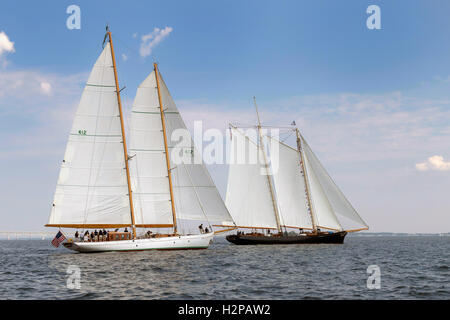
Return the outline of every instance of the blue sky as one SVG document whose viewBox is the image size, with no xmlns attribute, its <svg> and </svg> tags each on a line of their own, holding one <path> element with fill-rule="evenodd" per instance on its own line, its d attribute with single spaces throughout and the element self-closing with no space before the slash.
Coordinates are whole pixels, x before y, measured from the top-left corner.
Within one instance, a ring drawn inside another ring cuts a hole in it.
<svg viewBox="0 0 450 320">
<path fill-rule="evenodd" d="M 450 2 L 446 1 L 222 1 L 32 1 L 8 1 L 1 1 L 0 28 L 14 44 L 14 51 L 0 52 L 0 133 L 3 137 L 0 160 L 1 176 L 0 190 L 2 229 L 39 230 L 46 222 L 71 120 L 89 71 L 100 51 L 106 22 L 112 29 L 121 85 L 128 87 L 123 92 L 125 108 L 129 108 L 138 85 L 152 69 L 153 55 L 158 61 L 166 82 L 189 126 L 196 120 L 203 120 L 208 126 L 224 129 L 229 121 L 255 121 L 251 101 L 253 95 L 257 96 L 264 122 L 286 124 L 295 119 L 314 150 L 373 231 L 450 232 L 450 201 L 447 195 L 450 185 L 450 170 L 446 170 L 450 157 L 450 22 L 448 18 Z M 141 38 L 157 28 L 171 27 L 172 31 L 146 58 L 140 55 Z M 66 9 L 71 3 L 81 7 L 81 30 L 66 29 Z M 381 7 L 381 30 L 368 30 L 366 9 L 371 3 Z M 222 194 L 226 184 L 226 168 L 212 165 L 211 172 Z M 443 160 L 437 162 L 428 158 L 439 155 Z"/>
</svg>

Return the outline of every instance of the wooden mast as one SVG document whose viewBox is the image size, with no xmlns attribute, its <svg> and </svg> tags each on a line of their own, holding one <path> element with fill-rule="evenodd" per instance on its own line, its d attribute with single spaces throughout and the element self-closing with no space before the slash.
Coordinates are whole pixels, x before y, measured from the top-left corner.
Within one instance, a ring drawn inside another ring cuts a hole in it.
<svg viewBox="0 0 450 320">
<path fill-rule="evenodd" d="M 160 111 L 162 126 L 163 130 L 164 144 L 166 157 L 166 161 L 167 167 L 170 192 L 171 203 L 173 219 L 173 226 L 174 234 L 177 234 L 177 224 L 173 192 L 173 188 L 171 176 L 170 157 L 168 150 L 167 137 L 166 130 L 164 113 L 161 95 L 160 89 L 159 78 L 159 74 L 158 70 L 157 63 L 154 63 L 154 68 L 156 80 L 158 96 Z"/>
<path fill-rule="evenodd" d="M 130 208 L 132 227 L 133 238 L 136 239 L 136 229 L 134 211 L 130 178 L 129 168 L 127 148 L 125 134 L 123 116 L 120 96 L 120 92 L 118 80 L 117 71 L 114 52 L 113 48 L 113 44 L 111 34 L 107 26 L 107 34 L 109 38 L 112 59 L 114 72 L 115 81 L 117 98 L 118 102 L 118 106 L 120 117 L 121 130 L 122 134 L 123 142 L 123 147 L 126 173 L 127 177 L 128 191 Z"/>
<path fill-rule="evenodd" d="M 297 145 L 298 151 L 300 155 L 300 161 L 302 169 L 305 185 L 307 197 L 308 205 L 312 223 L 313 231 L 315 233 L 317 233 L 317 227 L 313 211 L 313 209 L 310 195 L 309 182 L 307 177 L 306 168 L 304 164 L 304 156 L 303 156 L 301 140 L 300 134 L 298 128 L 296 128 L 297 141 Z"/>
<path fill-rule="evenodd" d="M 279 218 L 279 214 L 278 209 L 273 190 L 272 184 L 269 173 L 269 170 L 266 157 L 265 151 L 263 145 L 261 130 L 261 124 L 258 110 L 255 97 L 253 97 L 255 107 L 258 121 L 258 125 L 257 125 L 260 143 L 262 150 L 264 161 L 264 162 L 266 169 L 266 174 L 268 181 L 271 197 L 275 215 L 277 225 L 277 229 L 279 233 L 282 233 L 282 231 Z"/>
</svg>

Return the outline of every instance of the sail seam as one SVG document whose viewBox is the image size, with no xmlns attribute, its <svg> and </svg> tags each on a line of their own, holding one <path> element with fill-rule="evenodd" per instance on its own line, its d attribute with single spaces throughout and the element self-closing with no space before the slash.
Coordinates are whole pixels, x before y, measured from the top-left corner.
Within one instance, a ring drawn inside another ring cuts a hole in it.
<svg viewBox="0 0 450 320">
<path fill-rule="evenodd" d="M 132 111 L 132 113 L 148 114 L 158 114 L 159 116 L 160 112 L 152 112 L 136 111 Z M 179 114 L 179 112 L 171 111 L 163 111 L 164 114 Z"/>
<path fill-rule="evenodd" d="M 115 86 L 110 85 L 106 85 L 90 84 L 86 83 L 86 86 L 99 87 L 110 87 L 115 88 Z"/>
<path fill-rule="evenodd" d="M 85 136 L 98 137 L 121 137 L 121 135 L 105 135 L 89 134 L 85 134 L 85 135 L 70 133 L 70 135 L 74 136 L 87 137 Z"/>
</svg>

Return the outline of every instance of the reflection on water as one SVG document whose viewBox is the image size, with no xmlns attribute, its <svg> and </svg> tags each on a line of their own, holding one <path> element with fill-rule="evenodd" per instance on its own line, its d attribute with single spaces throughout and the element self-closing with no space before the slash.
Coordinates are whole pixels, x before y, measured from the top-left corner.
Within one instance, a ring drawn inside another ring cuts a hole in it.
<svg viewBox="0 0 450 320">
<path fill-rule="evenodd" d="M 217 237 L 209 250 L 120 252 L 85 254 L 74 253 L 63 248 L 54 249 L 48 241 L 0 241 L 0 298 L 23 299 L 247 299 L 450 299 L 449 281 L 450 277 L 449 262 L 450 237 L 348 237 L 344 245 L 310 245 L 242 246 L 230 245 L 223 237 Z M 381 290 L 367 290 L 367 266 L 377 264 L 381 270 Z M 81 289 L 68 289 L 66 285 L 69 275 L 65 272 L 70 265 L 79 267 L 81 272 Z"/>
</svg>

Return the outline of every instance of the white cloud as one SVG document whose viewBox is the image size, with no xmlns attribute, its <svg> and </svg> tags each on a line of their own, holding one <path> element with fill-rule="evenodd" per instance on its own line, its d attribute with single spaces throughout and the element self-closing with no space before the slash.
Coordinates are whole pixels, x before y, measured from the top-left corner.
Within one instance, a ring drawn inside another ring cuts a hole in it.
<svg viewBox="0 0 450 320">
<path fill-rule="evenodd" d="M 149 56 L 151 53 L 154 47 L 162 41 L 172 32 L 173 28 L 169 27 L 166 26 L 164 29 L 154 28 L 153 32 L 150 33 L 142 36 L 141 38 L 140 55 L 143 57 Z"/>
<path fill-rule="evenodd" d="M 128 57 L 126 56 L 128 55 L 122 54 L 122 59 L 125 61 L 127 61 Z"/>
<path fill-rule="evenodd" d="M 435 170 L 442 171 L 446 171 L 450 170 L 450 162 L 446 162 L 442 156 L 436 155 L 435 156 L 429 157 L 427 161 L 427 162 L 420 163 L 416 164 L 416 169 L 420 171 Z"/>
<path fill-rule="evenodd" d="M 9 38 L 4 31 L 1 31 L 0 34 L 0 56 L 5 52 L 6 52 L 10 53 L 15 51 L 14 46 L 14 42 L 11 42 Z"/>
<path fill-rule="evenodd" d="M 14 42 L 10 41 L 9 37 L 8 37 L 4 31 L 1 31 L 0 34 L 0 62 L 3 54 L 4 55 L 6 53 L 11 53 L 15 52 L 14 46 Z M 2 64 L 3 68 L 4 67 L 8 64 L 8 61 L 5 59 L 3 59 Z"/>
<path fill-rule="evenodd" d="M 417 170 L 422 171 L 427 171 L 429 169 L 427 163 L 417 163 L 415 166 Z"/>
<path fill-rule="evenodd" d="M 51 94 L 52 88 L 51 84 L 47 82 L 41 82 L 40 86 L 41 88 L 41 90 L 44 94 L 49 95 Z"/>
</svg>

